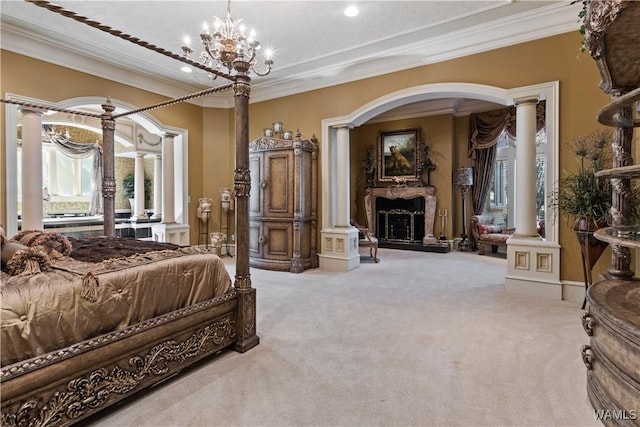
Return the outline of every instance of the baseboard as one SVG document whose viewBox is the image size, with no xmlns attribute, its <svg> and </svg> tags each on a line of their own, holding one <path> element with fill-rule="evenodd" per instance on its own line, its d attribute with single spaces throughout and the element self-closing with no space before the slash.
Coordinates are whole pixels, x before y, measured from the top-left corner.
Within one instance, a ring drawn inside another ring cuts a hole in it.
<svg viewBox="0 0 640 427">
<path fill-rule="evenodd" d="M 360 263 L 360 256 L 358 255 L 348 258 L 334 257 L 320 254 L 318 255 L 319 263 L 319 268 L 324 270 L 333 271 L 350 271 L 354 269 L 359 267 Z"/>
<path fill-rule="evenodd" d="M 567 281 L 562 281 L 562 300 L 574 303 L 579 306 L 582 306 L 585 296 L 585 286 L 583 282 Z"/>
<path fill-rule="evenodd" d="M 538 297 L 555 300 L 562 300 L 562 288 L 561 284 L 557 284 L 539 281 L 535 281 L 512 277 L 507 276 L 505 280 L 505 287 L 506 291 L 518 294 Z"/>
</svg>

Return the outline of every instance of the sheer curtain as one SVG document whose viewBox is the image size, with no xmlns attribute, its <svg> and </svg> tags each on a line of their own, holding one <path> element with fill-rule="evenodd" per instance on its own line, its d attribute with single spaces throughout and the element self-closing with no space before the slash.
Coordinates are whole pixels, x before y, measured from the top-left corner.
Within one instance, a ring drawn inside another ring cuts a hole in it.
<svg viewBox="0 0 640 427">
<path fill-rule="evenodd" d="M 94 215 L 103 213 L 102 184 L 103 167 L 102 147 L 97 143 L 93 144 L 89 143 L 83 143 L 71 141 L 68 136 L 58 133 L 53 133 L 53 129 L 48 126 L 44 126 L 45 132 L 50 135 L 49 142 L 56 145 L 59 151 L 71 158 L 76 159 L 86 158 L 93 155 L 93 164 L 92 177 L 94 185 L 89 208 L 89 214 Z"/>
<path fill-rule="evenodd" d="M 472 207 L 474 215 L 482 214 L 488 193 L 491 187 L 494 173 L 494 167 L 497 151 L 497 144 L 499 136 L 506 131 L 510 138 L 516 140 L 516 106 L 480 113 L 470 114 L 469 131 L 469 144 L 468 157 L 472 158 L 474 163 L 474 184 L 472 188 Z M 536 131 L 543 129 L 545 122 L 545 100 L 537 103 L 536 114 Z M 476 247 L 475 240 L 471 237 L 471 246 L 474 251 Z"/>
</svg>

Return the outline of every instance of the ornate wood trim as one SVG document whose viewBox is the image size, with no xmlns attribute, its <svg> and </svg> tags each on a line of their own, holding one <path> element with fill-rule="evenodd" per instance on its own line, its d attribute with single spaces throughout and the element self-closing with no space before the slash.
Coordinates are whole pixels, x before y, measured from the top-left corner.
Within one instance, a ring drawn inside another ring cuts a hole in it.
<svg viewBox="0 0 640 427">
<path fill-rule="evenodd" d="M 187 362 L 212 352 L 233 342 L 236 337 L 236 325 L 234 316 L 230 314 L 200 328 L 182 341 L 171 339 L 151 347 L 146 353 L 128 358 L 128 365 L 131 369 L 113 363 L 94 370 L 86 374 L 71 379 L 50 394 L 36 395 L 3 409 L 2 420 L 3 426 L 45 426 L 71 422 L 86 416 L 107 404 L 133 392 L 140 386 L 149 385 L 148 378 L 153 377 L 157 381 Z"/>
</svg>

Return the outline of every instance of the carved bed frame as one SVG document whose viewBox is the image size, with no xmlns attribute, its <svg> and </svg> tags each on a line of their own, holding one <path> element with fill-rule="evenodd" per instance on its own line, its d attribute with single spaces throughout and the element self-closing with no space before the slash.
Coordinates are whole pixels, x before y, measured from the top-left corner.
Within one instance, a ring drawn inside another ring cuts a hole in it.
<svg viewBox="0 0 640 427">
<path fill-rule="evenodd" d="M 153 384 L 178 373 L 186 367 L 225 348 L 244 352 L 259 344 L 259 339 L 256 333 L 256 291 L 251 285 L 249 269 L 248 225 L 249 221 L 248 202 L 250 186 L 248 139 L 248 102 L 250 91 L 249 63 L 242 61 L 234 62 L 233 75 L 225 74 L 117 31 L 48 3 L 27 0 L 34 4 L 82 22 L 228 80 L 231 84 L 206 90 L 135 111 L 114 115 L 115 107 L 107 100 L 103 107 L 105 113 L 96 116 L 102 119 L 104 164 L 103 178 L 104 234 L 115 238 L 115 223 L 114 136 L 116 119 L 123 116 L 178 103 L 201 96 L 233 88 L 235 102 L 236 168 L 234 174 L 234 187 L 236 199 L 236 271 L 233 291 L 225 295 L 165 314 L 124 329 L 105 334 L 70 346 L 66 348 L 2 367 L 0 381 L 2 392 L 2 426 L 24 426 L 67 425 L 75 423 Z M 29 104 L 2 98 L 0 102 L 19 104 L 27 107 L 62 111 L 54 106 Z"/>
</svg>

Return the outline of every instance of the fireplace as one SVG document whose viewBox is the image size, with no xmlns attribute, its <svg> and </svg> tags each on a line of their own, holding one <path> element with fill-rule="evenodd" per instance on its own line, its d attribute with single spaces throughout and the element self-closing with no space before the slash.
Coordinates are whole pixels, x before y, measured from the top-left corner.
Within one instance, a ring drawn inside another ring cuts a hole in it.
<svg viewBox="0 0 640 427">
<path fill-rule="evenodd" d="M 402 243 L 422 243 L 425 236 L 424 223 L 424 206 L 425 202 L 423 198 L 419 197 L 411 199 L 389 199 L 382 197 L 378 197 L 376 201 L 376 228 L 374 231 L 380 241 L 388 241 Z"/>
<path fill-rule="evenodd" d="M 365 196 L 365 208 L 369 229 L 375 232 L 381 244 L 385 242 L 394 243 L 417 244 L 432 245 L 438 243 L 433 233 L 436 206 L 435 187 L 376 187 L 367 189 Z"/>
</svg>

